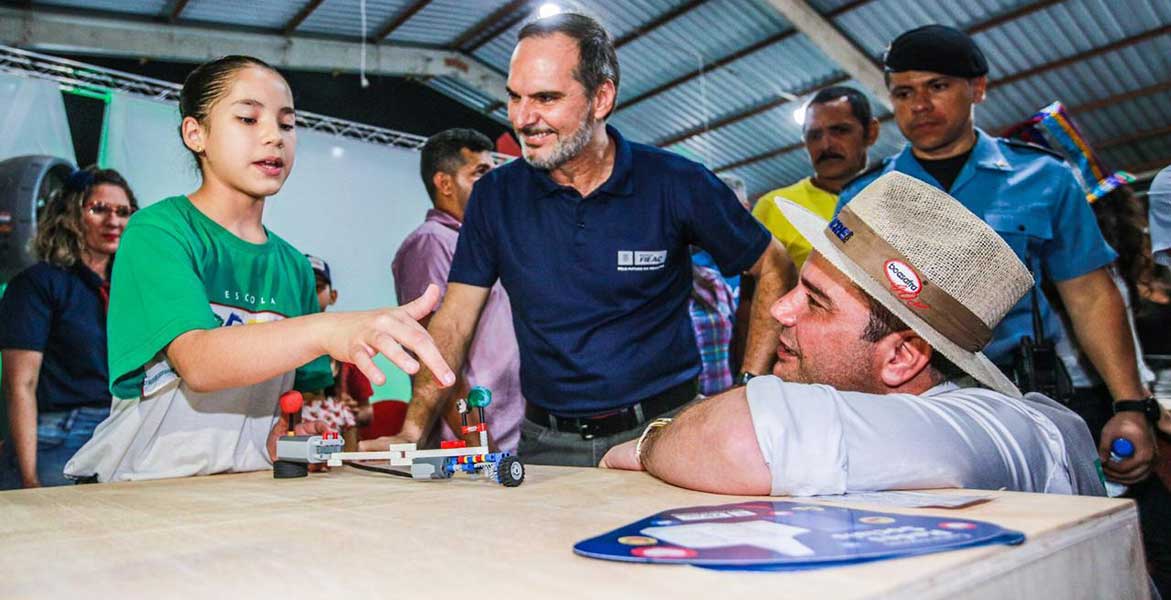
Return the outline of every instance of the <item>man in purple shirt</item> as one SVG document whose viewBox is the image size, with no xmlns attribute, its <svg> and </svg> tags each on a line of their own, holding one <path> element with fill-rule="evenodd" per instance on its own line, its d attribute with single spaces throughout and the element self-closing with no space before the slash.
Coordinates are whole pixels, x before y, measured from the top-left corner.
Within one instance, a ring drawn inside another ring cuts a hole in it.
<svg viewBox="0 0 1171 600">
<path fill-rule="evenodd" d="M 492 140 L 471 129 L 450 129 L 430 137 L 422 149 L 420 173 L 434 207 L 428 211 L 425 221 L 405 239 L 393 260 L 392 270 L 398 303 L 403 304 L 421 295 L 430 283 L 434 283 L 444 292 L 464 213 L 474 183 L 492 168 Z M 492 289 L 472 339 L 462 376 L 468 385 L 483 385 L 493 392 L 492 403 L 487 407 L 485 415 L 493 445 L 500 450 L 516 451 L 524 408 L 519 379 L 519 355 L 508 297 L 498 281 Z M 458 439 L 447 420 L 423 436 L 434 441 L 437 432 L 446 440 Z M 429 315 L 419 321 L 426 327 L 430 319 Z M 381 442 L 374 439 L 372 448 Z"/>
</svg>

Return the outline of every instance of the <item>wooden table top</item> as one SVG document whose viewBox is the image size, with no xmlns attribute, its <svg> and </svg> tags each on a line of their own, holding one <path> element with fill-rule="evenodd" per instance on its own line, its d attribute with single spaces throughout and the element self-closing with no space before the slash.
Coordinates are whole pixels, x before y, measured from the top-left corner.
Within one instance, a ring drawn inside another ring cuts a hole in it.
<svg viewBox="0 0 1171 600">
<path fill-rule="evenodd" d="M 980 563 L 1012 564 L 1044 548 L 1046 537 L 1102 519 L 1134 519 L 1133 502 L 1112 499 L 994 492 L 994 501 L 960 510 L 870 508 L 887 511 L 985 520 L 1025 532 L 1030 540 L 1020 547 L 992 546 L 905 559 L 794 573 L 724 573 L 686 566 L 624 564 L 578 557 L 571 552 L 575 543 L 666 509 L 733 502 L 746 498 L 693 492 L 664 484 L 645 474 L 594 469 L 529 466 L 525 484 L 514 489 L 458 476 L 446 481 L 415 481 L 346 467 L 296 480 L 274 480 L 269 472 L 156 481 L 0 492 L 0 596 L 151 597 L 183 595 L 212 598 L 285 597 L 345 598 L 364 597 L 453 596 L 482 598 L 527 597 L 741 597 L 758 596 L 766 584 L 771 597 L 863 598 L 928 583 Z"/>
</svg>

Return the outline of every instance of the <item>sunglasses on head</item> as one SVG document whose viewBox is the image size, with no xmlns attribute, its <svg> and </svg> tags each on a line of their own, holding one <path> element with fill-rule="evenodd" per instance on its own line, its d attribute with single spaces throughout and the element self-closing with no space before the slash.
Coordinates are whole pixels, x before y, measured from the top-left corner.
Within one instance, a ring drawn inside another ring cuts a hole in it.
<svg viewBox="0 0 1171 600">
<path fill-rule="evenodd" d="M 83 207 L 91 214 L 97 216 L 104 216 L 112 212 L 119 218 L 128 218 L 135 210 L 133 207 L 125 205 L 109 205 L 102 202 L 94 202 Z"/>
</svg>

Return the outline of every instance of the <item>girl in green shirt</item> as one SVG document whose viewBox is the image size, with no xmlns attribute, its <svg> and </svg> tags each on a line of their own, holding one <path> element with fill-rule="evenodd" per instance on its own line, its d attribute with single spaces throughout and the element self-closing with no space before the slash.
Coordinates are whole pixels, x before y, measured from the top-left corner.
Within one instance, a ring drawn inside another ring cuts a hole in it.
<svg viewBox="0 0 1171 600">
<path fill-rule="evenodd" d="M 200 66 L 188 76 L 180 96 L 181 140 L 195 157 L 203 178 L 200 188 L 189 195 L 171 197 L 138 212 L 127 226 L 113 272 L 108 328 L 111 389 L 115 397 L 111 415 L 65 468 L 69 476 L 103 481 L 163 478 L 270 468 L 276 437 L 288 427 L 276 407 L 279 394 L 290 389 L 317 391 L 331 384 L 328 357 L 355 364 L 375 385 L 386 379 L 371 359 L 378 351 L 408 373 L 417 372 L 421 361 L 445 387 L 454 382 L 454 375 L 418 319 L 430 313 L 440 294 L 433 285 L 420 298 L 401 307 L 358 312 L 321 313 L 316 299 L 314 274 L 303 254 L 261 224 L 266 198 L 278 192 L 291 171 L 295 158 L 296 136 L 292 95 L 286 80 L 268 64 L 252 57 L 230 56 Z M 310 423 L 302 429 L 319 433 L 323 425 Z"/>
</svg>

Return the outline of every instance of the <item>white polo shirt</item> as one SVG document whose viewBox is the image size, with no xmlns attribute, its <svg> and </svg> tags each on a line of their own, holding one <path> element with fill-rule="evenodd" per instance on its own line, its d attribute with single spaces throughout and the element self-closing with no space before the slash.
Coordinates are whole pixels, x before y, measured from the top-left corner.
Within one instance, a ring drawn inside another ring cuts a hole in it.
<svg viewBox="0 0 1171 600">
<path fill-rule="evenodd" d="M 950 381 L 936 386 L 921 395 L 901 394 L 880 395 L 840 391 L 830 386 L 788 383 L 774 376 L 752 378 L 747 387 L 747 397 L 758 443 L 772 475 L 772 494 L 799 496 L 899 489 L 949 488 L 1004 489 L 1019 491 L 1069 494 L 1077 492 L 1070 455 L 1091 463 L 1097 455 L 1087 430 L 1068 442 L 1063 432 L 1069 426 L 1075 433 L 1080 417 L 1046 399 L 1044 408 L 1034 399 L 1018 400 L 984 388 L 962 388 Z M 1059 428 L 1048 415 L 1076 419 Z"/>
</svg>

